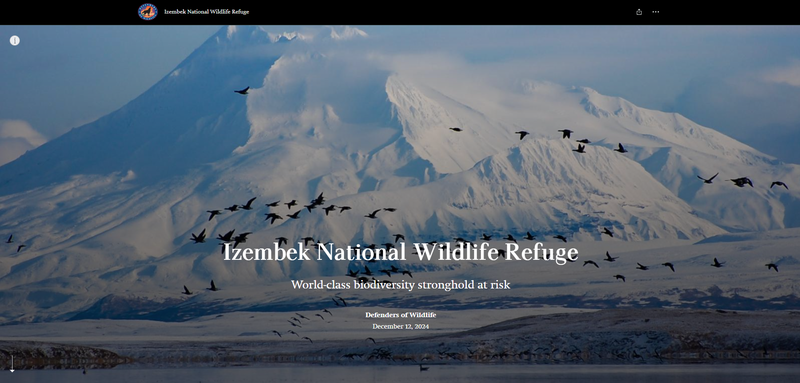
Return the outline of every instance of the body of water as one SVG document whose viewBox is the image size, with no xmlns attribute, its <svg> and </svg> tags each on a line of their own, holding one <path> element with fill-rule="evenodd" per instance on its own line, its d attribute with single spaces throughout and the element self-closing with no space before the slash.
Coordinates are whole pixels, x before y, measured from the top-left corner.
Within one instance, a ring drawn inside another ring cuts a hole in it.
<svg viewBox="0 0 800 383">
<path fill-rule="evenodd" d="M 151 369 L 121 368 L 105 370 L 90 370 L 84 375 L 81 370 L 18 370 L 13 373 L 6 371 L 0 372 L 0 382 L 82 383 L 99 382 L 127 383 L 142 382 L 150 383 L 197 382 L 203 383 L 238 382 L 297 382 L 306 381 L 335 383 L 412 381 L 416 383 L 431 382 L 469 382 L 473 383 L 522 382 L 577 382 L 610 383 L 631 382 L 654 383 L 735 383 L 739 382 L 780 383 L 800 381 L 800 365 L 752 364 L 742 365 L 721 364 L 717 365 L 654 365 L 596 366 L 574 365 L 425 365 L 429 370 L 421 371 L 418 365 L 391 366 L 335 366 L 285 365 L 265 367 L 235 367 L 215 368 L 211 367 Z"/>
</svg>

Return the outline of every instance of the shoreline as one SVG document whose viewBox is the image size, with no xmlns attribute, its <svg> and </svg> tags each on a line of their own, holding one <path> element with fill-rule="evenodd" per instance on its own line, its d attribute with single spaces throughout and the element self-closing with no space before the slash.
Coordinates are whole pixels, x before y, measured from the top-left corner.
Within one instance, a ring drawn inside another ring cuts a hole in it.
<svg viewBox="0 0 800 383">
<path fill-rule="evenodd" d="M 14 354 L 17 368 L 69 368 L 79 365 L 93 365 L 103 369 L 121 366 L 128 368 L 177 368 L 190 366 L 251 367 L 292 364 L 351 365 L 401 365 L 432 364 L 460 365 L 483 364 L 509 364 L 632 365 L 800 363 L 800 333 L 795 328 L 800 312 L 792 311 L 743 312 L 714 310 L 649 309 L 610 309 L 590 312 L 549 314 L 520 317 L 465 331 L 424 336 L 379 339 L 373 342 L 364 339 L 300 341 L 296 339 L 250 340 L 200 340 L 196 337 L 178 341 L 93 340 L 69 344 L 15 340 L 0 340 L 0 364 L 8 368 L 10 354 Z M 40 355 L 52 355 L 44 360 Z"/>
</svg>

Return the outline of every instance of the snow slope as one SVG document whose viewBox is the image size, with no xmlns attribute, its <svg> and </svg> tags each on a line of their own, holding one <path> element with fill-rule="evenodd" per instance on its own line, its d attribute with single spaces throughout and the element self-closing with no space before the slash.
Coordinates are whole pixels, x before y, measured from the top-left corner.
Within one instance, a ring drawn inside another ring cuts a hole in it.
<svg viewBox="0 0 800 383">
<path fill-rule="evenodd" d="M 566 234 L 570 241 L 593 243 L 663 239 L 700 239 L 732 231 L 779 229 L 800 226 L 800 220 L 790 213 L 798 208 L 799 166 L 781 163 L 741 143 L 676 115 L 639 108 L 625 100 L 601 95 L 594 90 L 521 80 L 511 88 L 465 78 L 457 84 L 419 76 L 357 52 L 349 55 L 347 43 L 370 37 L 352 28 L 315 35 L 287 32 L 276 36 L 260 28 L 236 26 L 221 29 L 157 84 L 121 109 L 47 143 L 0 168 L 0 234 L 28 247 L 17 253 L 16 246 L 3 244 L 0 262 L 0 298 L 4 320 L 29 321 L 69 317 L 87 309 L 109 294 L 138 297 L 164 307 L 184 283 L 206 285 L 209 279 L 253 287 L 294 278 L 343 275 L 347 262 L 290 262 L 224 263 L 214 237 L 230 230 L 252 232 L 246 246 L 267 247 L 282 235 L 294 242 L 305 236 L 340 245 L 391 242 L 393 233 L 405 233 L 408 241 L 451 240 L 458 235 L 473 240 L 485 233 L 501 236 L 531 232 L 549 242 L 556 233 Z M 351 206 L 353 210 L 329 214 L 301 207 L 322 192 L 328 204 Z M 209 221 L 207 211 L 243 203 L 255 196 L 254 211 L 226 212 Z M 756 187 L 737 188 L 726 179 L 750 175 Z M 299 206 L 267 208 L 265 202 L 294 200 Z M 574 153 L 578 138 L 592 139 L 584 154 Z M 190 244 L 189 237 L 206 229 L 206 244 Z M 709 176 L 721 172 L 713 184 L 705 186 L 695 175 Z M 364 216 L 384 207 L 397 207 L 397 212 L 380 211 L 374 221 Z M 262 218 L 271 211 L 284 217 L 271 225 Z M 430 271 L 459 270 L 458 264 L 431 266 Z M 786 182 L 790 190 L 765 186 L 777 178 Z M 557 129 L 574 129 L 572 139 L 562 139 Z M 630 152 L 623 154 L 610 151 L 621 141 Z M 614 229 L 614 239 L 599 234 L 602 226 Z M 521 128 L 532 133 L 521 142 L 515 132 Z M 232 92 L 250 85 L 247 96 Z M 287 214 L 300 210 L 300 218 L 292 221 Z"/>
</svg>

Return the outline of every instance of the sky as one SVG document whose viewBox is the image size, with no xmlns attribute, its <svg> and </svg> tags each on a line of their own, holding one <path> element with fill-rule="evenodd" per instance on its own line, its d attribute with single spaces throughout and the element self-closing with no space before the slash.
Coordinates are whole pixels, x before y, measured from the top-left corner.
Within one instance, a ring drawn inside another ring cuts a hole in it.
<svg viewBox="0 0 800 383">
<path fill-rule="evenodd" d="M 341 48 L 365 50 L 402 59 L 418 65 L 454 65 L 488 77 L 513 78 L 550 81 L 569 86 L 588 86 L 603 94 L 622 97 L 641 107 L 679 113 L 787 162 L 800 163 L 800 152 L 795 149 L 800 133 L 800 26 L 357 26 L 370 35 L 361 42 Z M 155 84 L 220 28 L 220 26 L 0 26 L 0 151 L 0 164 L 40 144 L 118 109 Z M 275 32 L 318 30 L 319 26 L 270 26 L 265 29 Z M 12 47 L 8 38 L 19 35 L 20 44 Z"/>
</svg>

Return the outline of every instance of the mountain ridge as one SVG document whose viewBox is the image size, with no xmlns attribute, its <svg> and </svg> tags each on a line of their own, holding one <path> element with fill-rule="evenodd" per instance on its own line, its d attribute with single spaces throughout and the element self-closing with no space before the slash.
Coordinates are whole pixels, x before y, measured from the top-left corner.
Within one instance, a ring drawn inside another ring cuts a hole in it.
<svg viewBox="0 0 800 383">
<path fill-rule="evenodd" d="M 592 89 L 522 81 L 512 90 L 495 85 L 482 92 L 463 92 L 461 87 L 487 86 L 466 81 L 458 87 L 389 69 L 365 57 L 334 54 L 347 48 L 348 40 L 276 40 L 261 28 L 223 28 L 150 89 L 119 110 L 53 140 L 0 168 L 0 233 L 12 233 L 29 247 L 0 261 L 0 288 L 11 290 L 0 300 L 59 313 L 92 303 L 80 294 L 92 287 L 118 293 L 134 291 L 163 294 L 187 276 L 252 282 L 285 280 L 289 278 L 344 275 L 347 263 L 305 262 L 223 264 L 214 237 L 228 231 L 253 232 L 246 245 L 265 248 L 281 235 L 295 241 L 304 236 L 340 244 L 381 243 L 402 232 L 412 241 L 450 240 L 459 235 L 475 241 L 481 233 L 522 235 L 529 230 L 548 242 L 555 233 L 567 233 L 569 242 L 634 241 L 661 239 L 699 240 L 731 231 L 769 230 L 800 226 L 800 219 L 786 213 L 799 206 L 800 166 L 782 163 L 728 137 L 674 114 L 642 109 L 625 100 L 601 95 Z M 344 212 L 307 211 L 303 206 L 323 192 L 327 203 L 353 208 Z M 208 211 L 242 204 L 255 196 L 254 211 L 228 211 L 210 220 Z M 749 175 L 757 187 L 738 188 L 726 180 Z M 266 209 L 265 202 L 297 200 L 299 207 Z M 206 229 L 209 243 L 194 245 L 188 238 Z M 774 177 L 786 180 L 790 190 L 767 189 Z M 589 138 L 585 153 L 575 153 L 577 139 Z M 712 185 L 706 185 L 695 176 L 708 176 L 722 172 Z M 284 216 L 273 224 L 263 221 L 267 211 Z M 613 239 L 600 234 L 604 225 L 616 233 Z M 559 129 L 576 130 L 569 139 L 562 139 Z M 611 152 L 621 142 L 629 153 Z M 247 96 L 232 92 L 250 85 Z M 300 211 L 299 220 L 288 219 L 288 213 Z M 520 142 L 517 130 L 531 133 Z M 378 208 L 377 219 L 364 217 Z M 149 288 L 128 287 L 138 283 Z"/>
</svg>

